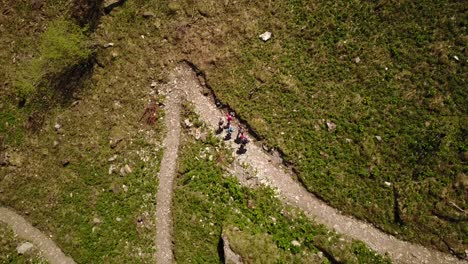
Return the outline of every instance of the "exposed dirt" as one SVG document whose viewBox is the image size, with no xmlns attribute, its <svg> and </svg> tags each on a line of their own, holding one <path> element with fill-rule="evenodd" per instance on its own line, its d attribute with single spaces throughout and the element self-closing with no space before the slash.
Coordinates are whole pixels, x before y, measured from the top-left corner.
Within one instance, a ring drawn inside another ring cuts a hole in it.
<svg viewBox="0 0 468 264">
<path fill-rule="evenodd" d="M 418 245 L 400 240 L 379 230 L 370 224 L 342 214 L 337 210 L 329 206 L 306 190 L 295 180 L 294 174 L 283 167 L 277 155 L 270 155 L 263 151 L 262 147 L 253 142 L 248 144 L 247 153 L 236 156 L 236 161 L 231 169 L 234 174 L 239 175 L 242 183 L 247 184 L 252 180 L 260 182 L 276 189 L 280 197 L 287 203 L 302 209 L 310 218 L 335 230 L 339 233 L 364 242 L 371 248 L 381 254 L 388 254 L 391 259 L 397 263 L 467 263 L 450 255 Z M 195 73 L 189 66 L 184 64 L 175 69 L 171 84 L 173 90 L 169 97 L 166 111 L 169 133 L 165 143 L 167 149 L 164 155 L 171 155 L 168 166 L 164 157 L 161 169 L 174 166 L 178 144 L 180 125 L 173 120 L 180 117 L 172 111 L 178 111 L 178 101 L 174 89 L 179 90 L 190 101 L 194 104 L 196 112 L 205 123 L 215 131 L 217 127 L 219 118 L 225 115 L 209 97 L 202 95 L 203 89 Z M 164 180 L 162 176 L 159 192 L 165 192 L 160 195 L 171 195 L 165 193 L 172 189 L 172 178 L 169 185 L 161 185 Z M 233 150 L 237 150 L 238 145 L 232 140 L 226 142 Z M 158 230 L 165 228 L 158 224 Z M 235 128 L 238 121 L 233 120 Z M 165 207 L 158 202 L 158 206 Z"/>
<path fill-rule="evenodd" d="M 0 221 L 8 225 L 19 237 L 32 243 L 37 247 L 45 259 L 47 259 L 50 263 L 55 264 L 70 264 L 75 263 L 73 259 L 65 255 L 57 245 L 48 237 L 36 228 L 31 225 L 28 221 L 21 216 L 17 214 L 13 211 L 7 208 L 0 207 Z"/>
<path fill-rule="evenodd" d="M 170 78 L 170 82 L 162 89 L 162 93 L 166 94 L 165 117 L 165 122 L 167 133 L 163 143 L 165 149 L 161 163 L 159 175 L 159 184 L 156 203 L 156 224 L 157 228 L 156 241 L 156 258 L 158 263 L 173 263 L 172 240 L 172 214 L 171 209 L 172 205 L 173 183 L 175 177 L 178 151 L 180 140 L 180 91 L 187 89 L 187 80 L 184 78 L 180 78 L 178 71 L 175 71 Z"/>
</svg>

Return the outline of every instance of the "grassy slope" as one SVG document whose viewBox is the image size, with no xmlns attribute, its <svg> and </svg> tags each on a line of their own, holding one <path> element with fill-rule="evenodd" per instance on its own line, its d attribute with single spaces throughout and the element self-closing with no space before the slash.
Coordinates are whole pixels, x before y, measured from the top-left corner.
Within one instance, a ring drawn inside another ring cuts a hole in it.
<svg viewBox="0 0 468 264">
<path fill-rule="evenodd" d="M 466 11 L 461 1 L 378 1 L 346 1 L 342 2 L 293 0 L 256 3 L 238 0 L 236 6 L 206 0 L 196 4 L 203 7 L 193 8 L 187 0 L 183 10 L 190 26 L 178 26 L 188 58 L 197 64 L 207 73 L 208 81 L 220 99 L 230 105 L 272 146 L 280 148 L 293 163 L 306 187 L 334 206 L 346 212 L 368 220 L 386 231 L 447 251 L 449 247 L 463 255 L 468 243 L 466 217 L 457 207 L 467 210 L 467 120 L 466 57 Z M 266 30 L 273 31 L 273 38 L 264 44 L 257 36 Z M 326 121 L 336 123 L 336 130 L 328 132 Z"/>
<path fill-rule="evenodd" d="M 36 264 L 45 264 L 49 262 L 39 257 L 37 250 L 34 249 L 30 252 L 24 255 L 19 255 L 15 249 L 24 242 L 23 240 L 16 238 L 12 230 L 2 223 L 0 223 L 0 234 L 2 234 L 0 237 L 0 252 L 3 254 L 0 254 L 0 263 L 14 263 L 21 264 L 25 263 Z"/>
<path fill-rule="evenodd" d="M 85 83 L 83 91 L 76 92 L 73 105 L 54 102 L 45 114 L 44 123 L 37 132 L 33 133 L 25 128 L 29 116 L 41 109 L 27 104 L 24 108 L 18 109 L 12 97 L 2 97 L 0 131 L 4 132 L 6 152 L 10 154 L 15 166 L 0 167 L 0 204 L 14 209 L 26 217 L 41 230 L 51 235 L 65 253 L 71 255 L 78 263 L 128 263 L 151 262 L 154 252 L 153 243 L 155 232 L 153 215 L 160 156 L 159 139 L 161 128 L 159 121 L 154 126 L 148 126 L 139 121 L 150 99 L 159 100 L 155 95 L 151 95 L 149 87 L 152 78 L 158 75 L 159 62 L 157 54 L 151 47 L 151 41 L 158 41 L 157 32 L 144 46 L 140 34 L 155 33 L 151 30 L 145 31 L 149 23 L 136 13 L 139 7 L 133 4 L 123 7 L 111 17 L 103 17 L 102 24 L 91 38 L 100 43 L 115 42 L 115 48 L 98 51 L 98 62 L 106 68 L 97 66 L 90 80 Z M 13 12 L 6 18 L 8 27 L 2 38 L 2 64 L 7 67 L 0 73 L 6 76 L 7 84 L 1 92 L 11 95 L 15 71 L 28 63 L 38 49 L 34 39 L 41 35 L 43 23 L 31 20 L 40 15 L 46 16 L 49 21 L 55 19 L 60 12 L 67 19 L 67 5 L 60 3 L 50 4 L 42 11 L 31 11 L 26 3 L 20 1 L 9 5 Z M 125 177 L 119 175 L 119 169 L 128 163 L 133 172 Z M 109 140 L 124 138 L 114 149 L 110 147 Z M 23 44 L 8 50 L 11 40 Z M 107 173 L 112 164 L 118 170 L 112 174 Z M 10 61 L 13 55 L 18 57 L 15 64 Z M 63 160 L 68 160 L 70 164 L 62 167 Z M 60 124 L 61 128 L 57 132 L 54 124 Z M 116 161 L 107 160 L 117 154 Z M 23 25 L 31 23 L 29 28 Z M 157 69 L 150 68 L 157 64 Z M 135 54 L 146 54 L 140 57 Z M 159 110 L 158 117 L 163 113 Z"/>
<path fill-rule="evenodd" d="M 361 243 L 346 241 L 324 227 L 311 222 L 301 213 L 288 207 L 283 206 L 271 189 L 261 188 L 253 190 L 243 187 L 238 183 L 236 178 L 226 174 L 221 167 L 229 163 L 230 153 L 222 146 L 222 142 L 209 136 L 206 141 L 194 141 L 193 137 L 185 135 L 180 157 L 179 176 L 176 181 L 174 201 L 174 224 L 175 257 L 178 262 L 209 263 L 216 263 L 220 262 L 219 249 L 220 236 L 223 231 L 228 236 L 232 248 L 242 256 L 244 260 L 250 263 L 328 263 L 329 259 L 320 257 L 316 254 L 319 250 L 324 250 L 343 263 L 387 263 L 388 261 L 371 251 Z M 298 247 L 292 244 L 293 239 L 299 241 L 302 245 Z"/>
</svg>

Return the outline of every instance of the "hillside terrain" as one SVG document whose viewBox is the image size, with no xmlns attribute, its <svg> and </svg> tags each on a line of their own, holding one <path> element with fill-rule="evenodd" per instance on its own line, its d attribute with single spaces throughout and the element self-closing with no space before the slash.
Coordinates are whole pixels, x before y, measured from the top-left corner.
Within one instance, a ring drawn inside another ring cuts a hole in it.
<svg viewBox="0 0 468 264">
<path fill-rule="evenodd" d="M 55 241 L 64 253 L 79 263 L 148 263 L 156 261 L 154 241 L 157 229 L 155 217 L 158 174 L 163 153 L 162 138 L 167 132 L 163 122 L 167 95 L 159 89 L 169 82 L 169 73 L 181 61 L 189 63 L 199 74 L 208 94 L 214 94 L 217 103 L 233 111 L 267 151 L 279 151 L 286 166 L 295 172 L 297 179 L 308 191 L 344 213 L 368 222 L 396 237 L 456 256 L 460 259 L 468 259 L 468 92 L 467 83 L 468 10 L 464 1 L 347 1 L 341 2 L 297 0 L 280 1 L 150 0 L 104 1 L 80 0 L 0 0 L 0 206 L 14 210 Z M 224 167 L 230 165 L 229 153 L 217 152 L 214 160 L 193 160 L 205 149 L 219 146 L 217 139 L 194 140 L 183 130 L 177 177 L 174 184 L 173 225 L 174 258 L 179 262 L 218 262 L 223 260 L 218 248 L 221 235 L 229 237 L 234 250 L 251 262 L 267 258 L 251 248 L 266 248 L 279 262 L 304 261 L 326 263 L 340 260 L 349 263 L 385 263 L 391 261 L 372 252 L 361 241 L 345 241 L 325 227 L 303 218 L 302 213 L 281 205 L 270 188 L 250 190 L 225 174 Z M 15 255 L 15 245 L 23 243 L 1 224 L 0 261 L 43 263 L 41 255 L 34 251 L 29 255 Z M 182 113 L 199 127 L 188 105 Z M 272 37 L 265 41 L 258 37 L 267 30 Z M 297 247 L 291 243 L 296 239 L 306 244 Z M 226 203 L 240 213 L 231 215 Z M 287 226 L 292 226 L 299 231 L 289 232 Z"/>
</svg>

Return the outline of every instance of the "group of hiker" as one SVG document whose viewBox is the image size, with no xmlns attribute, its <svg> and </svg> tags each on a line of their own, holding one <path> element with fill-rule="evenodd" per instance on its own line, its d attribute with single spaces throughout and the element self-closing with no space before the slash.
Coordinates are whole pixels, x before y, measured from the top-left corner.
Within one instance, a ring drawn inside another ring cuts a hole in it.
<svg viewBox="0 0 468 264">
<path fill-rule="evenodd" d="M 232 126 L 233 114 L 231 113 L 226 113 L 226 125 L 224 125 L 224 119 L 221 117 L 219 120 L 218 125 L 218 129 L 217 134 L 221 133 L 225 128 L 226 130 L 226 135 L 224 139 L 229 141 L 232 137 L 232 133 L 234 132 L 234 128 Z M 249 143 L 250 140 L 248 138 L 245 134 L 245 130 L 243 126 L 239 124 L 238 127 L 236 138 L 234 142 L 241 145 L 240 146 L 236 153 L 242 154 L 246 152 L 247 151 L 246 147 L 247 143 Z"/>
</svg>

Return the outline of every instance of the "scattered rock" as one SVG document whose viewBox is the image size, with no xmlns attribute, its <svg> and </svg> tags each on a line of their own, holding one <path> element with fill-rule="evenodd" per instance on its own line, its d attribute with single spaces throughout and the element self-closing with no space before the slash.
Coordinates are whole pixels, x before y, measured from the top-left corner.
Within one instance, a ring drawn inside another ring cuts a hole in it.
<svg viewBox="0 0 468 264">
<path fill-rule="evenodd" d="M 105 0 L 103 5 L 104 9 L 105 12 L 108 13 L 113 9 L 121 5 L 126 1 L 124 0 Z"/>
<path fill-rule="evenodd" d="M 114 155 L 107 160 L 110 162 L 115 161 L 117 159 L 117 155 Z"/>
<path fill-rule="evenodd" d="M 272 33 L 267 31 L 263 33 L 264 34 L 259 35 L 259 38 L 263 40 L 265 42 L 269 40 L 271 38 L 272 34 Z"/>
<path fill-rule="evenodd" d="M 59 142 L 58 141 L 54 141 L 53 143 L 53 147 L 57 147 L 59 144 Z"/>
<path fill-rule="evenodd" d="M 189 119 L 185 119 L 184 122 L 185 126 L 188 128 L 192 127 L 193 125 L 190 121 Z"/>
<path fill-rule="evenodd" d="M 102 46 L 105 48 L 113 47 L 114 45 L 114 43 L 110 42 L 105 44 Z"/>
<path fill-rule="evenodd" d="M 291 241 L 291 244 L 296 247 L 300 247 L 301 245 L 299 241 L 295 240 Z"/>
<path fill-rule="evenodd" d="M 115 165 L 113 164 L 111 165 L 110 166 L 108 172 L 109 175 L 113 173 L 116 169 Z"/>
<path fill-rule="evenodd" d="M 61 161 L 62 166 L 65 167 L 69 165 L 70 163 L 71 162 L 67 159 L 65 159 Z"/>
<path fill-rule="evenodd" d="M 379 136 L 375 136 L 375 137 L 378 141 L 382 141 L 382 138 Z"/>
<path fill-rule="evenodd" d="M 124 192 L 128 192 L 128 186 L 124 185 L 122 185 L 122 188 Z"/>
<path fill-rule="evenodd" d="M 61 127 L 61 125 L 57 123 L 54 125 L 55 130 L 58 131 Z"/>
<path fill-rule="evenodd" d="M 116 219 L 117 223 L 118 222 L 122 221 L 122 218 L 118 217 Z"/>
<path fill-rule="evenodd" d="M 94 225 L 98 225 L 102 223 L 102 222 L 99 218 L 95 217 L 93 219 L 93 223 Z"/>
<path fill-rule="evenodd" d="M 327 121 L 326 123 L 328 130 L 328 131 L 332 131 L 336 129 L 337 125 L 334 123 L 330 121 Z"/>
<path fill-rule="evenodd" d="M 389 182 L 384 182 L 385 185 L 389 187 L 393 184 Z"/>
<path fill-rule="evenodd" d="M 25 242 L 23 243 L 19 246 L 17 248 L 17 253 L 21 255 L 25 254 L 33 248 L 35 246 L 31 243 L 29 242 Z"/>
<path fill-rule="evenodd" d="M 320 250 L 317 254 L 317 255 L 319 258 L 323 258 L 324 256 L 323 252 L 321 251 Z"/>
<path fill-rule="evenodd" d="M 354 141 L 351 139 L 347 138 L 344 140 L 348 143 L 352 143 Z"/>
<path fill-rule="evenodd" d="M 355 58 L 354 57 L 354 62 L 357 64 L 361 62 L 361 60 L 359 56 Z"/>
<path fill-rule="evenodd" d="M 152 87 L 150 88 L 154 88 L 157 87 L 157 82 L 156 81 L 152 81 L 150 86 Z"/>
<path fill-rule="evenodd" d="M 153 12 L 149 11 L 146 11 L 142 13 L 142 15 L 143 17 L 148 19 L 149 18 L 155 17 L 155 14 Z"/>
<path fill-rule="evenodd" d="M 127 164 L 120 169 L 120 174 L 121 176 L 125 176 L 131 173 L 132 173 L 132 171 L 129 165 Z"/>
<path fill-rule="evenodd" d="M 229 243 L 227 236 L 223 233 L 221 238 L 222 238 L 223 249 L 224 253 L 224 263 L 235 264 L 243 264 L 243 261 L 240 255 L 237 254 L 230 248 Z"/>
<path fill-rule="evenodd" d="M 459 57 L 455 55 L 456 56 L 453 56 L 454 59 L 458 61 L 459 61 Z"/>
</svg>

